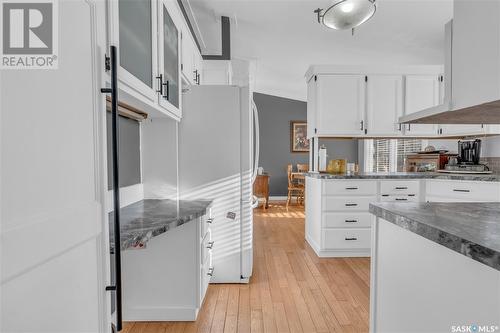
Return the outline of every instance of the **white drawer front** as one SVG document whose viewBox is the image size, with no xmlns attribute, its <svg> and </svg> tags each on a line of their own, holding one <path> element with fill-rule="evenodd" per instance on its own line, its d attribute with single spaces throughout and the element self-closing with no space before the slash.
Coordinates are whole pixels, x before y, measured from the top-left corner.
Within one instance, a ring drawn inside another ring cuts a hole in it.
<svg viewBox="0 0 500 333">
<path fill-rule="evenodd" d="M 371 228 L 365 228 L 363 229 L 323 229 L 323 247 L 326 249 L 369 249 L 371 240 Z"/>
<path fill-rule="evenodd" d="M 398 195 L 382 195 L 380 200 L 382 201 L 380 202 L 418 202 L 419 200 L 418 196 L 413 194 L 400 194 Z"/>
<path fill-rule="evenodd" d="M 329 195 L 337 195 L 341 196 L 352 195 L 361 195 L 368 196 L 377 194 L 377 181 L 368 180 L 364 181 L 360 180 L 329 180 L 324 182 L 324 194 Z"/>
<path fill-rule="evenodd" d="M 369 209 L 369 204 L 372 202 L 377 202 L 377 198 L 375 196 L 371 197 L 351 197 L 348 196 L 344 197 L 324 197 L 324 206 L 323 211 L 360 211 L 367 212 Z"/>
<path fill-rule="evenodd" d="M 200 302 L 199 304 L 201 305 L 205 296 L 208 286 L 211 277 L 214 269 L 212 265 L 211 255 L 210 254 L 209 258 L 200 269 Z"/>
<path fill-rule="evenodd" d="M 445 198 L 458 199 L 462 201 L 476 201 L 495 202 L 500 201 L 500 184 L 497 182 L 478 182 L 456 181 L 451 181 L 429 180 L 426 186 L 426 199 L 432 197 L 441 197 Z"/>
<path fill-rule="evenodd" d="M 329 212 L 327 213 L 323 213 L 323 227 L 328 228 L 357 228 L 362 227 L 366 228 L 371 226 L 371 222 L 372 216 L 370 213 L 333 213 Z"/>
<path fill-rule="evenodd" d="M 418 196 L 420 185 L 420 181 L 396 180 L 387 180 L 381 181 L 381 193 L 382 195 L 386 194 L 390 195 L 409 194 L 417 194 Z"/>
<path fill-rule="evenodd" d="M 212 231 L 208 230 L 201 244 L 201 262 L 202 266 L 208 259 L 209 255 L 210 254 L 215 243 L 212 241 L 211 232 Z"/>
<path fill-rule="evenodd" d="M 207 214 L 202 217 L 201 226 L 201 236 L 203 237 L 210 228 L 214 220 L 211 216 L 211 213 L 207 212 Z M 211 209 L 210 210 L 211 212 Z"/>
</svg>

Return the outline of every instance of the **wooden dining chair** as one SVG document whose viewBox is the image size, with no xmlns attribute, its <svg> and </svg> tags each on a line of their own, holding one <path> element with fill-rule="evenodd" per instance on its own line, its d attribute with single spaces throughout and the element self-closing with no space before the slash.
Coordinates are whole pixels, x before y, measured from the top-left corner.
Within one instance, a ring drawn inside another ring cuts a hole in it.
<svg viewBox="0 0 500 333">
<path fill-rule="evenodd" d="M 296 179 L 294 179 L 292 174 L 293 172 L 293 167 L 291 163 L 287 166 L 288 188 L 288 192 L 286 206 L 287 210 L 292 198 L 292 197 L 296 197 L 298 204 L 302 199 L 303 201 L 305 191 L 303 190 L 305 189 L 304 184 L 299 183 Z"/>
<path fill-rule="evenodd" d="M 309 164 L 297 164 L 297 171 L 300 172 L 304 172 L 302 173 L 309 172 Z"/>
</svg>

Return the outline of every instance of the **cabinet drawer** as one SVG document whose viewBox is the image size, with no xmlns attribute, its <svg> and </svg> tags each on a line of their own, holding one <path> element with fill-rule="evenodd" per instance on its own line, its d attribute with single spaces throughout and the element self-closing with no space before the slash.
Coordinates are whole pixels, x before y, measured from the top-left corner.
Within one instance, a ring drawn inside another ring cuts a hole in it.
<svg viewBox="0 0 500 333">
<path fill-rule="evenodd" d="M 212 216 L 212 212 L 211 208 L 208 208 L 207 210 L 207 214 L 202 217 L 201 224 L 201 236 L 203 237 L 209 229 L 213 222 L 214 222 L 214 218 Z"/>
<path fill-rule="evenodd" d="M 427 182 L 426 191 L 426 198 L 433 197 L 440 197 L 463 200 L 464 201 L 476 201 L 495 202 L 500 201 L 500 186 L 498 182 L 478 182 L 456 181 L 447 181 L 431 180 Z"/>
<path fill-rule="evenodd" d="M 206 294 L 207 288 L 214 271 L 212 264 L 211 255 L 209 258 L 200 269 L 200 302 L 199 304 L 201 305 Z"/>
<path fill-rule="evenodd" d="M 365 228 L 361 229 L 323 229 L 323 248 L 328 249 L 366 249 L 370 248 L 371 236 L 371 228 Z"/>
<path fill-rule="evenodd" d="M 324 202 L 323 211 L 358 211 L 367 212 L 369 209 L 369 204 L 373 202 L 377 202 L 377 198 L 375 196 L 371 197 L 338 197 L 327 197 L 329 196 L 323 198 Z"/>
<path fill-rule="evenodd" d="M 370 227 L 372 215 L 368 213 L 323 213 L 323 226 L 326 228 L 349 228 Z"/>
<path fill-rule="evenodd" d="M 418 181 L 401 181 L 381 181 L 381 189 L 380 193 L 383 195 L 414 194 L 418 194 L 419 190 L 420 182 Z"/>
<path fill-rule="evenodd" d="M 346 181 L 342 180 L 333 180 L 331 181 L 325 181 L 324 186 L 324 194 L 329 195 L 337 195 L 341 196 L 352 195 L 361 195 L 368 196 L 377 194 L 377 181 L 371 181 L 350 180 Z"/>
<path fill-rule="evenodd" d="M 381 198 L 381 202 L 418 202 L 419 200 L 418 196 L 414 194 L 401 194 L 397 195 L 382 195 Z"/>
</svg>

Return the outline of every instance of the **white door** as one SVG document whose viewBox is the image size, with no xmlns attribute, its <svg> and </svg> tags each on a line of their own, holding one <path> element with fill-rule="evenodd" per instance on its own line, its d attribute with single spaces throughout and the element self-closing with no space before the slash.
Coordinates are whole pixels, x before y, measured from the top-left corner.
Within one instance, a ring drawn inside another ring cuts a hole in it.
<svg viewBox="0 0 500 333">
<path fill-rule="evenodd" d="M 54 70 L 6 70 L 1 72 L 1 172 L 1 307 L 0 332 L 106 332 L 110 330 L 104 276 L 109 272 L 104 255 L 109 252 L 104 232 L 107 222 L 103 203 L 106 180 L 105 165 L 103 150 L 105 118 L 104 97 L 100 92 L 104 54 L 99 52 L 96 38 L 105 38 L 105 29 L 96 28 L 97 17 L 94 1 L 59 1 L 59 68 Z M 98 8 L 104 10 L 103 3 L 97 2 Z"/>
<path fill-rule="evenodd" d="M 318 135 L 331 136 L 355 136 L 364 135 L 365 127 L 364 113 L 365 111 L 365 92 L 366 84 L 364 75 L 317 75 L 317 88 L 318 106 L 317 104 L 318 116 L 317 121 Z"/>
<path fill-rule="evenodd" d="M 403 115 L 403 79 L 401 75 L 373 75 L 368 77 L 367 88 L 367 135 L 397 136 L 402 134 L 401 127 L 398 123 L 398 119 Z"/>
<path fill-rule="evenodd" d="M 439 75 L 407 75 L 405 78 L 405 114 L 407 115 L 432 107 L 437 106 L 439 103 L 440 90 L 439 83 Z M 408 136 L 434 136 L 438 134 L 436 125 L 428 124 L 406 124 L 405 134 Z"/>
</svg>

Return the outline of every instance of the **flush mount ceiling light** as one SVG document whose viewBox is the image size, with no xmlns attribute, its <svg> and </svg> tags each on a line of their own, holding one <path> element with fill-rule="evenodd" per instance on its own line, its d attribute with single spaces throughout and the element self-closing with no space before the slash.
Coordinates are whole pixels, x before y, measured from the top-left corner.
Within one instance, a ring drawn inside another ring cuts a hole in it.
<svg viewBox="0 0 500 333">
<path fill-rule="evenodd" d="M 321 9 L 319 8 L 314 11 L 317 14 L 318 22 L 323 24 L 328 27 L 333 29 L 340 30 L 353 29 L 370 19 L 375 13 L 376 9 L 375 0 L 338 0 L 333 3 L 333 5 L 326 9 Z"/>
</svg>

